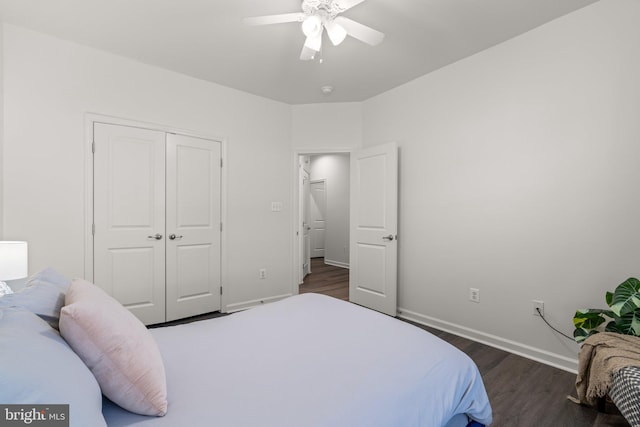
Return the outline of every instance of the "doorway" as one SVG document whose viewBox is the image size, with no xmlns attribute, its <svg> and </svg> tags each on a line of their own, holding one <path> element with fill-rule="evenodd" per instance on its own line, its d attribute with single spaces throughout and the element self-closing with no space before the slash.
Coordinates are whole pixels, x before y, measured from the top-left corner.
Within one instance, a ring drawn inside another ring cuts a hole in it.
<svg viewBox="0 0 640 427">
<path fill-rule="evenodd" d="M 350 151 L 330 151 L 324 152 L 294 153 L 297 183 L 294 199 L 299 208 L 294 217 L 295 236 L 294 243 L 294 257 L 295 275 L 298 279 L 298 285 L 303 284 L 305 276 L 313 272 L 313 266 L 318 264 L 318 260 L 312 263 L 313 259 L 322 259 L 324 264 L 344 269 L 349 269 L 349 224 L 350 184 Z M 292 293 L 298 293 L 300 289 L 294 289 Z M 305 177 L 310 181 L 305 186 Z"/>
<path fill-rule="evenodd" d="M 318 157 L 318 169 L 335 172 L 337 168 L 327 167 L 325 160 L 335 154 L 349 165 L 345 170 L 347 178 L 342 185 L 334 185 L 327 179 L 326 191 L 327 203 L 326 215 L 327 221 L 326 236 L 332 235 L 331 219 L 333 208 L 331 197 L 334 187 L 347 195 L 343 207 L 346 214 L 343 236 L 347 239 L 342 245 L 342 250 L 345 254 L 346 264 L 342 265 L 329 257 L 329 249 L 334 246 L 327 237 L 325 250 L 325 262 L 349 269 L 349 301 L 392 316 L 397 315 L 397 274 L 398 232 L 397 228 L 398 192 L 398 146 L 395 141 L 383 144 L 350 151 L 337 152 L 329 150 L 325 153 L 294 151 L 294 182 L 300 182 L 301 170 L 307 162 L 307 168 L 312 171 L 312 157 Z M 302 272 L 302 208 L 294 212 L 294 258 L 292 266 L 299 284 L 292 283 L 292 294 L 298 294 L 304 279 Z M 305 192 L 301 190 L 302 185 L 293 185 L 294 191 L 293 201 L 304 207 Z M 310 179 L 319 178 L 310 172 Z"/>
</svg>

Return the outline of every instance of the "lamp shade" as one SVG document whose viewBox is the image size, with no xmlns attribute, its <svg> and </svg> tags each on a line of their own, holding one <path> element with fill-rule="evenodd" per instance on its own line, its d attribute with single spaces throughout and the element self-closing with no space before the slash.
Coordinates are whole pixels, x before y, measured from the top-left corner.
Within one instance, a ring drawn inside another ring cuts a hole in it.
<svg viewBox="0 0 640 427">
<path fill-rule="evenodd" d="M 319 52 L 321 48 L 321 44 L 322 40 L 320 36 L 316 37 L 307 37 L 304 44 L 305 47 L 312 50 L 316 52 Z"/>
<path fill-rule="evenodd" d="M 13 280 L 27 277 L 28 273 L 28 247 L 27 242 L 21 241 L 0 241 L 0 280 Z"/>
<path fill-rule="evenodd" d="M 328 21 L 325 25 L 326 30 L 327 28 L 327 33 L 333 45 L 337 46 L 344 41 L 347 35 L 347 32 L 345 28 L 338 24 L 333 21 Z"/>
<path fill-rule="evenodd" d="M 311 15 L 304 19 L 302 23 L 302 30 L 306 37 L 315 38 L 321 35 L 323 27 L 322 19 L 317 15 Z"/>
</svg>

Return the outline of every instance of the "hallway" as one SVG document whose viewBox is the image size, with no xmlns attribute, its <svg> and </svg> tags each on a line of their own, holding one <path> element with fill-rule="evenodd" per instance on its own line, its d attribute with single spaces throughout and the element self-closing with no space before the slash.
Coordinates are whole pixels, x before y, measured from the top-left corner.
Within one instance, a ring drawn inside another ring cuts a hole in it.
<svg viewBox="0 0 640 427">
<path fill-rule="evenodd" d="M 328 265 L 324 263 L 324 258 L 311 258 L 311 273 L 305 277 L 303 284 L 299 288 L 299 294 L 311 292 L 319 293 L 331 296 L 345 301 L 349 301 L 349 269 Z"/>
</svg>

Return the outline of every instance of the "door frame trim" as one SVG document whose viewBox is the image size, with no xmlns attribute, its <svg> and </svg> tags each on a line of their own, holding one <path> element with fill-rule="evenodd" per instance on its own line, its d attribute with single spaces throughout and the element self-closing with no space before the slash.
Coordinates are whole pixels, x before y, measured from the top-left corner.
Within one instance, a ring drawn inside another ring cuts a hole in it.
<svg viewBox="0 0 640 427">
<path fill-rule="evenodd" d="M 299 188 L 300 184 L 299 179 L 299 156 L 309 156 L 327 154 L 351 154 L 358 149 L 355 148 L 301 148 L 299 149 L 294 149 L 292 153 L 292 206 L 294 206 L 292 218 L 292 258 L 291 271 L 293 280 L 291 281 L 292 287 L 291 292 L 293 296 L 299 294 L 300 276 L 299 278 L 300 264 L 300 248 L 302 236 L 300 233 L 300 193 Z"/>
<path fill-rule="evenodd" d="M 161 124 L 123 118 L 96 113 L 86 112 L 84 116 L 84 228 L 84 279 L 93 282 L 94 257 L 92 228 L 94 212 L 93 193 L 94 188 L 93 181 L 94 177 L 93 162 L 93 133 L 94 123 L 102 123 L 114 125 L 134 127 L 216 141 L 221 143 L 221 156 L 223 163 L 221 170 L 221 220 L 223 227 L 221 234 L 221 275 L 220 279 L 222 288 L 227 287 L 227 245 L 225 225 L 227 221 L 227 138 L 210 134 L 206 132 L 183 129 Z M 226 301 L 229 290 L 227 289 L 221 296 L 220 304 L 222 312 L 226 311 Z"/>
</svg>

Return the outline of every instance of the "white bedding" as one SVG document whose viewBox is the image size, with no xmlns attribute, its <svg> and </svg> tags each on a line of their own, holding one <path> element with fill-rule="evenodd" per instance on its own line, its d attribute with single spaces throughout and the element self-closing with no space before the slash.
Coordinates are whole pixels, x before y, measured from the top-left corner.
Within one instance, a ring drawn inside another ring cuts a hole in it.
<svg viewBox="0 0 640 427">
<path fill-rule="evenodd" d="M 177 326 L 150 330 L 160 347 L 166 369 L 169 407 L 165 417 L 148 417 L 132 414 L 105 400 L 103 412 L 109 426 L 148 426 L 303 427 L 444 426 L 457 414 L 467 414 L 472 419 L 486 425 L 491 423 L 491 408 L 477 367 L 465 354 L 424 330 L 367 309 L 329 297 L 315 294 L 305 294 L 228 316 Z"/>
</svg>

